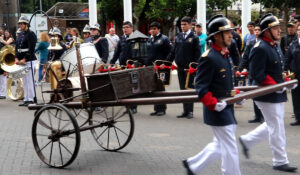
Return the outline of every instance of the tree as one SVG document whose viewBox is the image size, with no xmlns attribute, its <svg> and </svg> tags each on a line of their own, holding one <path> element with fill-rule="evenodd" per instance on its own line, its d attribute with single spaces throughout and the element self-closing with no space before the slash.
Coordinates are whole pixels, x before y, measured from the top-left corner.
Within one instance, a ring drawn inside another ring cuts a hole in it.
<svg viewBox="0 0 300 175">
<path fill-rule="evenodd" d="M 260 3 L 266 8 L 278 8 L 283 14 L 283 18 L 286 23 L 289 19 L 289 17 L 288 13 L 291 9 L 296 7 L 300 7 L 300 1 L 298 0 L 252 0 L 253 3 Z"/>
</svg>

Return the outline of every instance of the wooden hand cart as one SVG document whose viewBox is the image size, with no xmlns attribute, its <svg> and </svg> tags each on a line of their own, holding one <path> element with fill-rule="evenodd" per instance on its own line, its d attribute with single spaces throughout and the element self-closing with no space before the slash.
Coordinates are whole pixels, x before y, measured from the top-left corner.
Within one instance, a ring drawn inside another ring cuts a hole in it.
<svg viewBox="0 0 300 175">
<path fill-rule="evenodd" d="M 170 103 L 199 102 L 198 98 L 194 90 L 172 91 L 164 91 L 164 87 L 158 79 L 153 67 L 140 68 L 113 72 L 108 72 L 101 74 L 95 74 L 84 76 L 81 63 L 80 54 L 77 46 L 77 57 L 81 87 L 80 89 L 71 87 L 67 85 L 68 79 L 60 81 L 63 85 L 50 92 L 61 97 L 56 103 L 50 103 L 29 105 L 29 110 L 36 110 L 32 128 L 32 137 L 34 148 L 39 158 L 46 164 L 52 167 L 61 168 L 68 166 L 74 161 L 79 151 L 81 138 L 80 132 L 89 130 L 99 146 L 108 151 L 117 151 L 127 146 L 131 140 L 134 132 L 134 120 L 130 110 L 130 105 L 163 104 Z M 249 87 L 240 87 L 239 90 L 249 91 L 231 98 L 223 99 L 229 104 L 245 99 L 276 91 L 286 86 L 290 86 L 298 82 L 294 80 L 287 83 L 279 84 L 274 86 L 257 89 L 257 86 Z M 73 92 L 77 90 L 81 90 L 81 101 L 71 101 L 74 99 Z"/>
</svg>

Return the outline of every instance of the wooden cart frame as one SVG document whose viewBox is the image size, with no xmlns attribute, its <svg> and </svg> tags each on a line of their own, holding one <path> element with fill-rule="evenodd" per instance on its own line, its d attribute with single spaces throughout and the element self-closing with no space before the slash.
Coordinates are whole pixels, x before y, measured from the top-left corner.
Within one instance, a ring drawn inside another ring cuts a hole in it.
<svg viewBox="0 0 300 175">
<path fill-rule="evenodd" d="M 134 120 L 129 108 L 130 105 L 170 104 L 174 103 L 195 102 L 200 102 L 196 94 L 195 90 L 167 91 L 156 91 L 142 94 L 138 97 L 94 102 L 90 101 L 88 97 L 89 93 L 95 89 L 88 90 L 86 87 L 81 62 L 80 53 L 77 44 L 77 57 L 82 95 L 82 100 L 79 102 L 70 102 L 65 99 L 59 103 L 45 104 L 39 104 L 29 105 L 29 110 L 36 110 L 32 128 L 32 137 L 34 148 L 38 156 L 43 162 L 51 167 L 62 168 L 71 164 L 75 159 L 79 151 L 81 139 L 80 132 L 86 131 L 90 131 L 98 145 L 108 151 L 116 151 L 120 150 L 128 145 L 132 138 L 134 133 Z M 292 81 L 264 88 L 259 88 L 256 86 L 238 88 L 243 91 L 250 91 L 243 94 L 224 99 L 229 105 L 244 99 L 251 98 L 282 89 L 283 87 L 290 86 L 297 83 L 297 79 Z M 59 93 L 63 90 L 56 89 L 52 93 Z M 70 88 L 70 91 L 79 90 Z"/>
</svg>

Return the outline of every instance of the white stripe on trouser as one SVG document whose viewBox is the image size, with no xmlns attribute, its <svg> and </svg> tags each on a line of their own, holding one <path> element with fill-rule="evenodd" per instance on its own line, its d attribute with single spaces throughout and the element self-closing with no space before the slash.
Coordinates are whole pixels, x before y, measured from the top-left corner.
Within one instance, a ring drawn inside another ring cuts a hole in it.
<svg viewBox="0 0 300 175">
<path fill-rule="evenodd" d="M 7 83 L 7 76 L 1 75 L 0 76 L 0 96 L 5 96 L 6 98 L 6 91 L 7 87 L 6 89 Z"/>
<path fill-rule="evenodd" d="M 273 160 L 273 166 L 277 166 L 282 165 L 289 163 L 286 151 L 285 150 L 286 144 L 286 140 L 284 122 L 284 103 L 273 103 L 261 102 L 255 101 L 258 107 L 261 111 L 265 120 L 265 122 L 260 125 L 256 128 L 245 135 L 242 135 L 241 137 L 246 147 L 249 149 L 258 143 L 263 142 L 261 141 L 269 140 L 269 143 L 272 150 Z"/>
<path fill-rule="evenodd" d="M 34 85 L 32 77 L 32 73 L 31 71 L 35 72 L 35 65 L 36 61 L 32 61 L 32 63 L 33 69 L 29 69 L 31 70 L 26 74 L 27 75 L 23 77 L 24 93 L 24 101 L 33 101 L 35 95 L 34 92 Z M 29 60 L 27 63 L 26 61 L 26 66 L 29 67 L 31 67 L 31 63 Z"/>
<path fill-rule="evenodd" d="M 223 127 L 212 126 L 213 134 L 214 132 L 214 137 L 213 142 L 209 143 L 201 152 L 194 156 L 187 159 L 190 168 L 195 174 L 201 171 L 216 160 L 221 158 L 222 162 L 221 168 L 223 175 L 241 175 L 239 164 L 239 160 L 238 149 L 236 141 L 235 133 L 236 129 L 236 125 L 221 126 Z"/>
</svg>

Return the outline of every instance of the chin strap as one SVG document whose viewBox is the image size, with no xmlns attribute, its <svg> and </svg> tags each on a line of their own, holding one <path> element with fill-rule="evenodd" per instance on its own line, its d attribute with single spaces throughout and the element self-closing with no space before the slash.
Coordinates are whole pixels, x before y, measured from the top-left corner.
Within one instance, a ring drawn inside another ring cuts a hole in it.
<svg viewBox="0 0 300 175">
<path fill-rule="evenodd" d="M 270 33 L 271 37 L 275 42 L 276 40 L 273 35 L 273 33 L 272 33 L 270 28 L 268 30 Z"/>
</svg>

